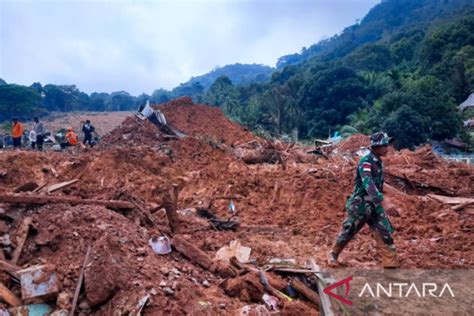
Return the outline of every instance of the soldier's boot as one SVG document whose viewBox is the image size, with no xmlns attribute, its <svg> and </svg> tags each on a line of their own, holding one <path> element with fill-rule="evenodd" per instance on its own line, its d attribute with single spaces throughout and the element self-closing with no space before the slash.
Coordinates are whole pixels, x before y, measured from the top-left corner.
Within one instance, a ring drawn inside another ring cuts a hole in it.
<svg viewBox="0 0 474 316">
<path fill-rule="evenodd" d="M 397 257 L 397 253 L 395 247 L 392 245 L 387 245 L 383 240 L 381 235 L 377 233 L 373 233 L 374 239 L 376 240 L 377 248 L 377 249 L 380 254 L 382 258 L 382 264 L 385 270 L 386 269 L 394 269 L 399 268 L 400 265 Z"/>
<path fill-rule="evenodd" d="M 380 249 L 382 257 L 382 262 L 384 269 L 395 269 L 399 268 L 400 265 L 397 256 L 396 249 L 387 245 L 384 244 L 384 247 L 381 247 Z"/>
<path fill-rule="evenodd" d="M 400 265 L 394 245 L 390 246 L 384 243 L 382 238 L 379 234 L 375 233 L 373 235 L 376 241 L 377 245 L 377 249 L 380 254 L 382 258 L 383 272 L 383 276 L 389 279 L 394 280 L 401 282 L 408 282 L 411 280 L 409 276 L 405 276 L 403 271 L 399 269 Z"/>
<path fill-rule="evenodd" d="M 333 246 L 329 252 L 327 256 L 328 261 L 328 265 L 333 266 L 337 265 L 339 255 L 345 247 L 347 243 L 339 243 L 335 242 Z"/>
</svg>

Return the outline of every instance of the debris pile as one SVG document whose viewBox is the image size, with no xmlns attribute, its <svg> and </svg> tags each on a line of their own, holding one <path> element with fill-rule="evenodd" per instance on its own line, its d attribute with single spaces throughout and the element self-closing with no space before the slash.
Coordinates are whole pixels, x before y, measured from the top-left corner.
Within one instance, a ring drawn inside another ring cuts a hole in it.
<svg viewBox="0 0 474 316">
<path fill-rule="evenodd" d="M 168 123 L 185 134 L 197 137 L 211 140 L 228 145 L 232 145 L 239 142 L 246 142 L 255 140 L 255 136 L 247 129 L 230 121 L 218 107 L 213 107 L 206 105 L 193 104 L 191 98 L 187 97 L 182 97 L 161 105 L 153 107 L 159 109 L 165 116 Z"/>
<path fill-rule="evenodd" d="M 120 126 L 109 133 L 100 141 L 103 143 L 113 145 L 126 145 L 135 146 L 138 144 L 149 144 L 154 142 L 158 143 L 159 141 L 164 139 L 158 128 L 148 120 L 143 120 L 135 116 L 130 116 L 124 120 Z"/>
<path fill-rule="evenodd" d="M 131 116 L 104 138 L 104 143 L 93 150 L 65 152 L 2 151 L 0 160 L 0 309 L 24 308 L 33 294 L 37 296 L 35 302 L 59 315 L 74 311 L 85 314 L 150 315 L 162 314 L 264 314 L 276 309 L 283 314 L 316 314 L 325 307 L 320 295 L 323 279 L 317 270 L 326 268 L 326 253 L 338 232 L 345 214 L 344 203 L 351 191 L 359 147 L 368 145 L 368 136 L 356 135 L 336 145 L 336 150 L 325 156 L 310 154 L 311 147 L 263 140 L 228 120 L 218 108 L 193 104 L 190 100 L 181 98 L 159 106 L 170 126 L 186 134 L 185 138 L 169 137 L 153 124 L 137 116 Z M 415 151 L 394 152 L 385 159 L 387 192 L 402 216 L 391 219 L 396 230 L 394 238 L 404 268 L 473 268 L 474 256 L 472 244 L 474 179 L 473 166 L 447 162 L 437 157 L 428 146 Z M 342 254 L 341 259 L 348 267 L 372 269 L 380 264 L 370 232 L 365 228 Z M 45 293 L 29 293 L 31 279 L 40 284 L 49 284 Z M 159 254 L 159 241 L 166 251 Z"/>
<path fill-rule="evenodd" d="M 352 153 L 356 152 L 362 148 L 368 148 L 370 145 L 370 138 L 368 135 L 358 134 L 354 134 L 348 138 L 344 140 L 343 140 L 336 145 L 336 147 L 339 151 L 344 152 L 352 152 Z"/>
</svg>

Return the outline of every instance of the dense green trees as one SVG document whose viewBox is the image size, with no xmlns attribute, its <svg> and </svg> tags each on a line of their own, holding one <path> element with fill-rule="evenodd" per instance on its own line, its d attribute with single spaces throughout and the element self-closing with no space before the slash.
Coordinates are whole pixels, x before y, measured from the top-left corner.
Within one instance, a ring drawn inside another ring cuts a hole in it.
<svg viewBox="0 0 474 316">
<path fill-rule="evenodd" d="M 67 112 L 72 111 L 118 111 L 133 110 L 137 109 L 139 105 L 143 104 L 152 99 L 152 97 L 145 94 L 135 97 L 124 91 L 114 92 L 110 94 L 106 93 L 93 93 L 89 95 L 81 91 L 74 85 L 58 85 L 48 84 L 43 86 L 38 82 L 34 83 L 29 87 L 13 84 L 9 84 L 2 80 L 0 84 L 0 121 L 9 120 L 14 116 L 23 119 L 30 119 L 34 116 L 41 116 L 53 111 Z"/>
<path fill-rule="evenodd" d="M 387 0 L 375 7 L 361 23 L 345 29 L 342 34 L 314 45 L 298 54 L 283 56 L 278 63 L 279 70 L 273 73 L 268 83 L 249 85 L 238 85 L 219 90 L 219 99 L 210 91 L 197 98 L 227 109 L 224 104 L 233 103 L 231 117 L 253 128 L 263 128 L 277 135 L 298 133 L 302 138 L 326 137 L 334 131 L 371 133 L 380 129 L 397 135 L 399 147 L 412 147 L 431 140 L 441 140 L 463 135 L 461 121 L 456 106 L 474 91 L 474 32 L 474 9 L 469 1 L 464 0 L 437 2 L 424 0 L 410 1 Z"/>
<path fill-rule="evenodd" d="M 37 111 L 44 112 L 44 109 L 41 109 L 40 105 L 41 99 L 40 95 L 32 88 L 11 84 L 2 84 L 0 87 L 0 120 L 11 120 L 13 117 L 22 118 L 28 115 L 30 116 Z"/>
</svg>

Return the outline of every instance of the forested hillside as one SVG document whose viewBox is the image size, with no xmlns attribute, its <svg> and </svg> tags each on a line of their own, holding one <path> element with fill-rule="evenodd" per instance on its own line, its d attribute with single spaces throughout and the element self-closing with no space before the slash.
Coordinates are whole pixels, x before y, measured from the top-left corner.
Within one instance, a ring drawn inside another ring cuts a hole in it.
<svg viewBox="0 0 474 316">
<path fill-rule="evenodd" d="M 359 22 L 331 38 L 311 46 L 300 53 L 281 57 L 278 61 L 276 71 L 267 66 L 235 64 L 216 69 L 205 75 L 193 78 L 170 91 L 158 89 L 151 95 L 143 94 L 137 97 L 123 91 L 111 93 L 83 93 L 74 86 L 62 86 L 36 83 L 29 87 L 20 86 L 0 81 L 0 121 L 14 116 L 30 118 L 33 113 L 39 114 L 51 111 L 92 110 L 109 111 L 134 109 L 148 100 L 154 103 L 161 103 L 178 96 L 189 95 L 196 101 L 221 107 L 228 116 L 254 130 L 278 136 L 286 134 L 298 135 L 300 139 L 326 137 L 336 130 L 344 134 L 358 132 L 369 133 L 380 129 L 397 136 L 400 147 L 410 147 L 432 140 L 441 140 L 458 136 L 469 142 L 468 134 L 462 129 L 462 120 L 456 106 L 474 92 L 474 0 L 385 0 L 376 6 Z"/>
<path fill-rule="evenodd" d="M 234 85 L 228 78 L 222 77 L 215 81 L 207 93 L 201 95 L 199 101 L 221 106 L 228 115 L 253 129 L 265 130 L 278 135 L 297 132 L 300 138 L 326 137 L 333 131 L 367 133 L 381 129 L 398 136 L 400 147 L 410 147 L 431 140 L 440 140 L 457 136 L 468 137 L 462 130 L 462 124 L 456 105 L 463 101 L 474 89 L 474 10 L 472 1 L 411 1 L 389 0 L 377 5 L 359 24 L 346 28 L 342 34 L 313 46 L 305 52 L 297 55 L 299 63 L 291 65 L 295 60 L 285 56 L 280 59 L 279 66 L 283 68 L 274 73 L 268 84 Z"/>
</svg>

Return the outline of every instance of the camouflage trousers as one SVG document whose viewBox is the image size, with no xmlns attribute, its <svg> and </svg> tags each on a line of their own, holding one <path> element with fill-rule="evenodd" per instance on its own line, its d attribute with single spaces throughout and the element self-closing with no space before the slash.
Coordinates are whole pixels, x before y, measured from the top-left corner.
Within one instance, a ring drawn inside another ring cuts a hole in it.
<svg viewBox="0 0 474 316">
<path fill-rule="evenodd" d="M 380 206 L 375 207 L 373 203 L 366 201 L 361 197 L 352 197 L 347 200 L 346 205 L 347 216 L 342 225 L 342 229 L 336 240 L 336 244 L 344 246 L 361 230 L 366 223 L 367 223 L 374 234 L 378 234 L 386 245 L 394 249 L 394 242 L 391 234 L 394 230 L 388 218 L 385 213 L 384 209 Z"/>
</svg>

